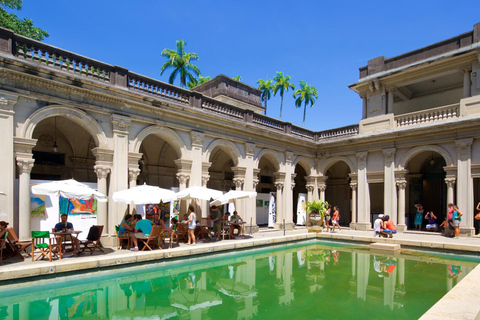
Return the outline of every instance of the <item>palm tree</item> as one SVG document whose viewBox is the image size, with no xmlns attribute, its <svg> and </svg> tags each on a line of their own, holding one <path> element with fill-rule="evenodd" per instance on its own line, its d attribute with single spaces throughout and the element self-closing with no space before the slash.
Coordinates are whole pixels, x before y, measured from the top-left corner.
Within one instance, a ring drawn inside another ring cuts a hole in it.
<svg viewBox="0 0 480 320">
<path fill-rule="evenodd" d="M 242 79 L 243 78 L 239 75 L 236 76 L 232 78 L 237 81 L 241 81 Z"/>
<path fill-rule="evenodd" d="M 273 91 L 273 80 L 268 78 L 267 82 L 261 79 L 257 81 L 257 84 L 259 84 L 258 89 L 262 91 L 261 95 L 261 99 L 264 103 L 265 111 L 265 116 L 267 113 L 267 100 L 269 100 Z"/>
<path fill-rule="evenodd" d="M 309 103 L 311 108 L 312 107 L 313 107 L 315 103 L 315 99 L 318 99 L 318 95 L 317 90 L 316 88 L 307 84 L 303 81 L 300 81 L 300 87 L 301 89 L 296 90 L 293 95 L 295 99 L 296 99 L 295 104 L 297 108 L 301 108 L 302 102 L 304 102 L 304 107 L 303 122 L 302 126 L 305 127 L 306 107 Z"/>
<path fill-rule="evenodd" d="M 168 69 L 172 68 L 174 69 L 171 74 L 168 81 L 171 84 L 173 84 L 178 74 L 180 74 L 180 86 L 185 87 L 188 82 L 192 81 L 192 79 L 196 80 L 195 76 L 191 73 L 193 73 L 197 76 L 201 75 L 198 67 L 190 63 L 190 61 L 194 61 L 200 59 L 196 53 L 187 53 L 183 50 L 187 42 L 183 40 L 177 40 L 176 43 L 177 48 L 176 51 L 169 49 L 165 49 L 161 52 L 161 56 L 165 57 L 169 60 L 164 63 L 161 69 L 161 76 L 167 68 Z"/>
<path fill-rule="evenodd" d="M 290 83 L 291 77 L 287 75 L 284 76 L 282 72 L 277 72 L 277 74 L 273 79 L 276 81 L 274 85 L 274 95 L 276 95 L 278 91 L 279 92 L 280 92 L 281 99 L 280 116 L 280 121 L 282 118 L 283 98 L 285 92 L 286 92 L 291 88 L 292 90 L 296 89 L 294 85 Z"/>
<path fill-rule="evenodd" d="M 210 80 L 210 76 L 202 77 L 204 76 L 199 75 L 199 79 L 198 80 L 194 78 L 189 81 L 186 85 L 189 89 L 191 89 L 201 84 Z"/>
</svg>

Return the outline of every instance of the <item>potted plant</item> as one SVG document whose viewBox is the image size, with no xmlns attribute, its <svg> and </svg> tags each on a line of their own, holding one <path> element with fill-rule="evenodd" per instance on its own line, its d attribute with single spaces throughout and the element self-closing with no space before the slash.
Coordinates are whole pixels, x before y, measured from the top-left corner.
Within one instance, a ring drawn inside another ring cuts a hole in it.
<svg viewBox="0 0 480 320">
<path fill-rule="evenodd" d="M 316 225 L 323 226 L 324 218 L 327 208 L 328 203 L 325 200 L 325 202 L 317 200 L 318 201 L 313 201 L 311 202 L 307 201 L 306 206 L 308 217 L 311 226 L 312 225 Z"/>
</svg>

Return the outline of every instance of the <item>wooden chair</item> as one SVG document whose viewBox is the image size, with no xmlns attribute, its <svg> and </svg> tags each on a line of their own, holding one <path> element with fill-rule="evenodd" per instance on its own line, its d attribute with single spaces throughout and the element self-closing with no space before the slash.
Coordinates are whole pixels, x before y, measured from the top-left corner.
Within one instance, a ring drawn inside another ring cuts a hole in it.
<svg viewBox="0 0 480 320">
<path fill-rule="evenodd" d="M 181 239 L 182 240 L 187 241 L 188 237 L 188 228 L 187 224 L 182 223 L 178 223 L 178 225 L 176 233 L 177 245 Z"/>
<path fill-rule="evenodd" d="M 32 239 L 31 245 L 32 247 L 31 255 L 32 257 L 32 261 L 36 261 L 42 258 L 47 257 L 51 263 L 52 259 L 52 256 L 62 259 L 62 237 L 58 236 L 51 238 L 49 231 L 31 231 Z M 35 252 L 41 253 L 35 260 Z"/>
<path fill-rule="evenodd" d="M 8 231 L 5 231 L 4 235 L 3 236 L 0 240 L 0 265 L 2 264 L 3 258 L 3 251 L 5 247 L 5 244 L 7 240 Z"/>
<path fill-rule="evenodd" d="M 159 238 L 163 228 L 159 226 L 154 225 L 150 234 L 148 238 L 146 239 L 138 238 L 138 240 L 142 242 L 144 245 L 141 251 L 145 250 L 145 248 L 147 248 L 152 251 L 152 247 L 158 247 L 159 249 L 163 249 L 158 245 L 159 243 Z"/>
<path fill-rule="evenodd" d="M 227 236 L 230 240 L 231 238 L 231 234 L 230 229 L 231 227 L 229 223 L 225 221 L 222 221 L 221 228 L 221 234 L 223 241 Z"/>
<path fill-rule="evenodd" d="M 131 248 L 130 247 L 130 233 L 127 231 L 119 231 L 119 225 L 116 225 L 115 227 L 116 233 L 117 245 L 117 249 L 118 251 L 121 247 L 122 249 L 122 242 L 123 240 L 127 240 L 127 249 Z"/>
<path fill-rule="evenodd" d="M 95 225 L 90 228 L 95 228 L 98 230 L 96 234 L 97 236 L 93 238 L 95 239 L 88 240 L 88 239 L 90 235 L 90 231 L 88 237 L 87 235 L 87 240 L 80 240 L 81 253 L 82 253 L 86 250 L 90 251 L 91 256 L 92 255 L 94 251 L 98 249 L 99 251 L 104 252 L 102 248 L 98 245 L 102 244 L 100 242 L 104 227 L 103 225 Z"/>
<path fill-rule="evenodd" d="M 22 256 L 22 251 L 29 256 L 30 256 L 30 252 L 26 250 L 28 249 L 27 248 L 31 246 L 31 241 L 25 240 L 19 240 L 13 228 L 7 228 L 7 239 L 14 252 L 15 253 L 24 259 L 23 254 Z"/>
<path fill-rule="evenodd" d="M 63 235 L 58 237 L 60 237 L 61 238 L 61 242 L 63 250 L 66 251 L 73 251 L 75 247 L 73 240 L 71 235 Z M 64 231 L 62 230 L 58 230 L 54 228 L 52 228 L 52 233 L 59 231 Z"/>
</svg>

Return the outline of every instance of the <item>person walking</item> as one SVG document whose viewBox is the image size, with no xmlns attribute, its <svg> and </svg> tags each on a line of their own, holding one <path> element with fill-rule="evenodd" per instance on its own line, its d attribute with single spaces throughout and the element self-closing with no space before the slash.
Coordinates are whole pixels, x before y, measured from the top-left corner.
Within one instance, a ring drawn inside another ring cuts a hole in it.
<svg viewBox="0 0 480 320">
<path fill-rule="evenodd" d="M 327 232 L 328 232 L 330 228 L 331 212 L 331 205 L 328 205 L 327 208 L 327 210 L 325 214 L 325 223 L 327 228 Z"/>
<path fill-rule="evenodd" d="M 335 230 L 335 226 L 337 226 L 339 230 L 339 232 L 341 232 L 341 228 L 339 224 L 340 214 L 339 215 L 339 210 L 338 206 L 335 206 L 334 209 L 334 211 L 332 219 L 332 232 L 336 231 Z"/>
<path fill-rule="evenodd" d="M 455 210 L 453 213 L 453 219 L 452 217 L 454 229 L 455 235 L 454 239 L 459 239 L 460 229 L 461 217 L 463 214 L 455 204 L 454 206 L 453 206 Z"/>
<path fill-rule="evenodd" d="M 422 205 L 420 204 L 415 204 L 416 209 L 416 213 L 414 223 L 415 230 L 421 230 L 422 223 L 423 219 L 424 210 Z"/>
</svg>

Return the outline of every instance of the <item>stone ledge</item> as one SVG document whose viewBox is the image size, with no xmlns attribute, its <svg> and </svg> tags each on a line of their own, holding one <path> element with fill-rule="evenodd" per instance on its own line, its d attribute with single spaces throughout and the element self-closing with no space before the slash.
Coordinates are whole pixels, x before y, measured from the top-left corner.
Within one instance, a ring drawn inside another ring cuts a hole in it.
<svg viewBox="0 0 480 320">
<path fill-rule="evenodd" d="M 370 250 L 381 251 L 396 251 L 401 250 L 401 248 L 400 244 L 380 243 L 372 243 L 370 246 Z"/>
</svg>

